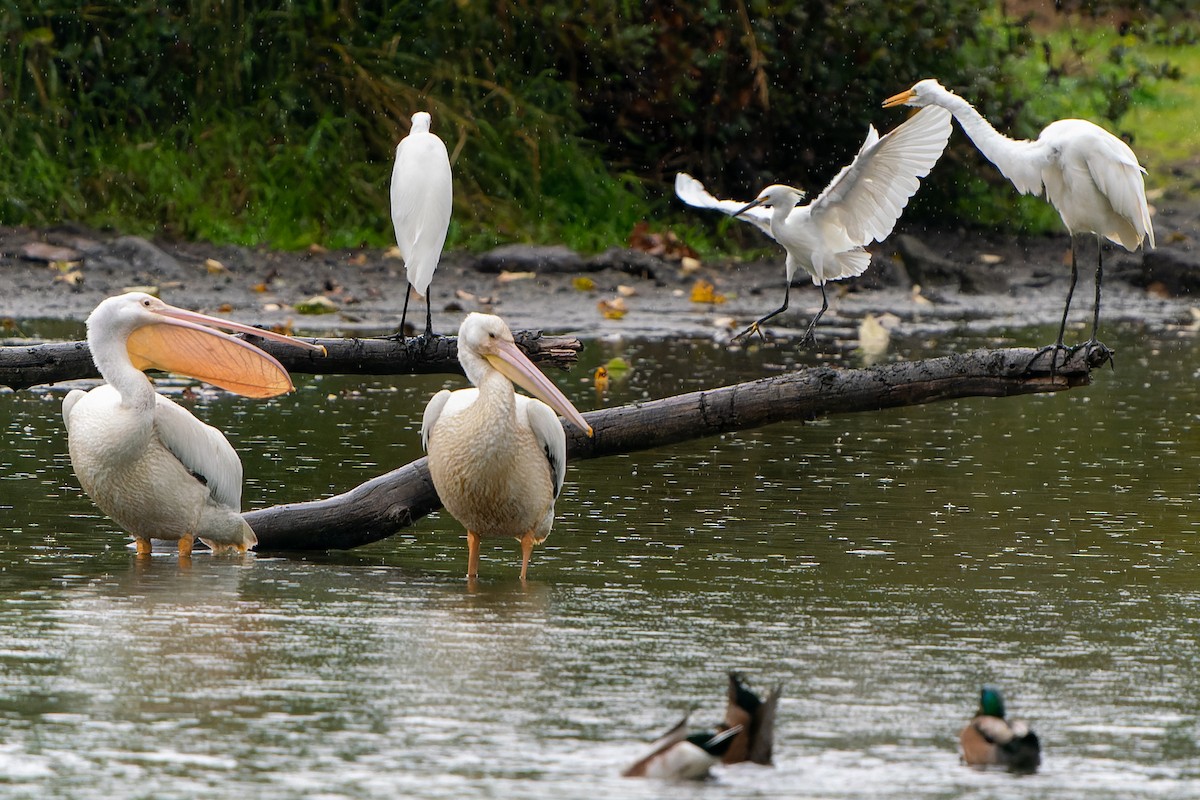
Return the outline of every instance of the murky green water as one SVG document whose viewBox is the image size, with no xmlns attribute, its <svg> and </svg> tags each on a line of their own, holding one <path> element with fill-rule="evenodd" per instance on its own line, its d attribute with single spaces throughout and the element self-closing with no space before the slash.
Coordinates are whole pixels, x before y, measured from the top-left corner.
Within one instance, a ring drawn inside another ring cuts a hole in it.
<svg viewBox="0 0 1200 800">
<path fill-rule="evenodd" d="M 196 559 L 186 568 L 168 554 L 137 564 L 121 535 L 81 494 L 70 471 L 57 405 L 64 390 L 0 395 L 0 793 L 7 797 L 312 798 L 479 797 L 1184 798 L 1200 796 L 1200 344 L 1195 333 L 1154 340 L 1114 332 L 1118 371 L 1098 373 L 1095 386 L 1058 396 L 971 400 L 775 427 L 656 451 L 571 465 L 556 531 L 534 557 L 528 587 L 518 584 L 516 543 L 484 543 L 481 584 L 470 592 L 464 583 L 465 541 L 453 519 L 435 514 L 404 534 L 360 550 L 302 558 Z M 298 393 L 269 403 L 206 393 L 192 403 L 199 416 L 225 429 L 245 460 L 247 508 L 335 493 L 419 455 L 418 420 L 427 396 L 454 378 L 298 379 Z M 622 779 L 617 774 L 691 704 L 698 724 L 720 718 L 726 670 L 740 668 L 759 686 L 783 680 L 775 769 L 733 768 L 701 787 Z M 706 343 L 592 342 L 583 367 L 623 354 L 635 369 L 600 402 L 580 369 L 559 379 L 583 410 L 766 374 L 791 362 L 790 348 L 732 353 Z M 1006 688 L 1012 711 L 1031 720 L 1045 746 L 1044 768 L 1033 777 L 975 772 L 958 764 L 955 739 L 984 680 Z M 990 343 L 960 336 L 901 344 L 908 358 Z"/>
</svg>

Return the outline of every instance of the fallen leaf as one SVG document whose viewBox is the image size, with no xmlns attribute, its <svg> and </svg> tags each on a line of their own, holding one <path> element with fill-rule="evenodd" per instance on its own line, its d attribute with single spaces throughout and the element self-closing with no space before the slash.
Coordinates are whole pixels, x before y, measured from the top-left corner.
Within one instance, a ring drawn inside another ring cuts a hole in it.
<svg viewBox="0 0 1200 800">
<path fill-rule="evenodd" d="M 348 264 L 355 266 L 363 266 L 367 264 L 368 260 L 365 253 L 361 253 L 348 259 Z"/>
<path fill-rule="evenodd" d="M 625 359 L 618 356 L 609 360 L 604 366 L 608 373 L 613 379 L 620 380 L 627 376 L 630 366 L 629 362 Z"/>
<path fill-rule="evenodd" d="M 985 264 L 990 265 L 994 265 L 1002 263 L 1005 260 L 1003 256 L 996 254 L 984 253 L 979 255 L 979 259 Z"/>
<path fill-rule="evenodd" d="M 268 291 L 268 287 L 266 283 L 262 282 L 263 283 L 253 284 L 252 290 L 258 293 L 264 293 Z"/>
<path fill-rule="evenodd" d="M 618 297 L 608 300 L 602 300 L 597 303 L 597 308 L 606 319 L 618 320 L 623 318 L 627 312 L 627 307 L 623 298 Z"/>
<path fill-rule="evenodd" d="M 634 296 L 638 293 L 634 287 L 626 285 L 618 285 L 617 290 L 618 294 L 623 297 L 630 297 Z"/>
<path fill-rule="evenodd" d="M 158 286 L 150 285 L 134 285 L 121 288 L 121 293 L 138 292 L 148 294 L 154 297 L 160 297 L 160 291 Z"/>
<path fill-rule="evenodd" d="M 228 303 L 223 303 L 217 309 L 219 313 L 230 313 L 234 310 L 232 304 Z"/>
<path fill-rule="evenodd" d="M 606 393 L 609 387 L 609 373 L 605 366 L 598 366 L 595 371 L 593 377 L 593 384 L 597 393 Z"/>
<path fill-rule="evenodd" d="M 711 304 L 721 304 L 726 301 L 726 297 L 722 294 L 716 292 L 715 287 L 712 283 L 703 279 L 696 281 L 691 290 L 690 297 L 690 301 L 694 303 Z"/>
<path fill-rule="evenodd" d="M 385 250 L 383 256 L 388 259 L 404 259 L 398 246 L 394 245 Z"/>
<path fill-rule="evenodd" d="M 227 267 L 221 262 L 212 258 L 205 259 L 204 265 L 207 271 L 211 275 L 219 275 L 228 272 Z"/>
<path fill-rule="evenodd" d="M 314 295 L 308 299 L 295 304 L 295 309 L 299 314 L 314 315 L 333 313 L 338 312 L 338 306 L 326 296 L 322 295 Z"/>
<path fill-rule="evenodd" d="M 76 270 L 60 273 L 54 277 L 54 282 L 62 282 L 71 286 L 75 286 L 81 283 L 84 277 L 82 271 Z"/>
<path fill-rule="evenodd" d="M 531 279 L 536 277 L 536 273 L 531 271 L 501 271 L 497 278 L 497 282 L 502 284 L 517 281 Z"/>
<path fill-rule="evenodd" d="M 693 274 L 701 269 L 701 263 L 698 258 L 688 257 L 683 257 L 680 262 L 680 268 L 685 276 Z"/>
<path fill-rule="evenodd" d="M 467 302 L 475 302 L 478 300 L 477 296 L 473 294 L 460 289 L 455 291 L 455 296 L 460 300 Z"/>
<path fill-rule="evenodd" d="M 596 286 L 594 279 L 584 276 L 574 277 L 572 281 L 572 285 L 576 290 L 584 292 L 590 292 L 595 290 Z"/>
<path fill-rule="evenodd" d="M 308 253 L 316 255 L 324 254 L 328 252 L 327 248 L 315 242 L 311 243 L 307 249 Z"/>
</svg>

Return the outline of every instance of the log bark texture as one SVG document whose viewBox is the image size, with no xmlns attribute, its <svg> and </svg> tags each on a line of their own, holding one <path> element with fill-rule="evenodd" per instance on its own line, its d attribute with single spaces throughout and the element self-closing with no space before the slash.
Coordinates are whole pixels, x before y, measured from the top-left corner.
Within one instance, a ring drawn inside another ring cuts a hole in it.
<svg viewBox="0 0 1200 800">
<path fill-rule="evenodd" d="M 416 336 L 405 340 L 342 338 L 305 338 L 326 348 L 326 356 L 306 350 L 252 337 L 244 337 L 275 357 L 290 371 L 299 374 L 369 374 L 382 375 L 401 374 L 462 373 L 457 358 L 457 336 L 437 336 L 427 340 Z M 86 341 L 0 347 L 0 385 L 17 390 L 56 382 L 99 377 Z M 575 363 L 582 344 L 573 337 L 545 336 L 539 331 L 520 331 L 513 334 L 517 344 L 538 366 L 566 368 Z"/>
<path fill-rule="evenodd" d="M 915 362 L 903 362 L 863 369 L 810 368 L 749 382 L 585 413 L 595 432 L 592 438 L 568 427 L 568 454 L 573 459 L 592 458 L 660 447 L 675 443 L 785 421 L 804 421 L 832 414 L 860 412 L 974 396 L 994 397 L 1059 391 L 1090 383 L 1091 368 L 1104 364 L 1107 354 L 1094 350 L 1089 357 L 1080 350 L 1051 376 L 1049 356 L 1041 356 L 1031 365 L 1035 350 L 1024 348 L 986 350 Z M 346 549 L 387 538 L 440 506 L 424 457 L 333 498 L 251 511 L 244 515 L 259 539 L 258 551 Z"/>
</svg>

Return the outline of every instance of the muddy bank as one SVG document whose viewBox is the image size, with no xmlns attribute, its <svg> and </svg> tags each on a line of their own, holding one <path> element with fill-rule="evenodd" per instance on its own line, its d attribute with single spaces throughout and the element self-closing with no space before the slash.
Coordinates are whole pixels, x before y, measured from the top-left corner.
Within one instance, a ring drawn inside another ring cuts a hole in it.
<svg viewBox="0 0 1200 800">
<path fill-rule="evenodd" d="M 0 319 L 83 319 L 101 299 L 130 287 L 153 285 L 168 302 L 261 324 L 286 325 L 315 334 L 377 335 L 396 327 L 405 292 L 402 261 L 383 250 L 282 252 L 243 247 L 157 241 L 63 226 L 44 230 L 0 228 Z M 726 337 L 781 303 L 783 294 L 782 249 L 777 261 L 692 263 L 642 250 L 616 250 L 590 258 L 563 249 L 510 247 L 484 254 L 448 253 L 432 283 L 434 330 L 452 333 L 467 310 L 489 311 L 505 317 L 512 327 L 589 337 L 616 336 L 656 337 L 679 336 Z M 1004 236 L 962 231 L 933 231 L 902 225 L 886 243 L 872 247 L 873 265 L 863 277 L 829 284 L 830 307 L 817 339 L 853 338 L 859 321 L 867 314 L 894 314 L 893 330 L 901 336 L 962 327 L 985 328 L 1057 325 L 1069 282 L 1067 235 L 1040 237 Z M 1106 246 L 1102 325 L 1128 321 L 1158 330 L 1193 322 L 1194 307 L 1200 304 L 1200 258 L 1194 248 L 1200 233 L 1200 205 L 1180 204 L 1160 207 L 1154 220 L 1159 249 L 1143 254 Z M 820 304 L 820 294 L 805 275 L 796 277 L 790 310 L 767 329 L 780 339 L 798 336 Z M 1079 340 L 1092 311 L 1095 245 L 1089 242 L 1080 249 L 1080 279 L 1072 308 L 1070 341 Z M 701 279 L 712 283 L 712 302 L 694 302 L 694 290 Z M 414 297 L 408 319 L 423 328 L 424 304 Z M 330 313 L 306 314 L 297 310 L 317 297 Z"/>
</svg>

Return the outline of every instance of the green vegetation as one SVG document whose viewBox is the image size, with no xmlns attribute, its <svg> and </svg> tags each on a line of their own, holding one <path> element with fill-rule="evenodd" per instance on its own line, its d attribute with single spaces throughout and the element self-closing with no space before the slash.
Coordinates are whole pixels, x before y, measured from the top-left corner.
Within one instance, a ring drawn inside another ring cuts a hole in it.
<svg viewBox="0 0 1200 800">
<path fill-rule="evenodd" d="M 1200 52 L 1165 39 L 1187 29 L 1140 22 L 1141 38 L 1102 30 L 1037 38 L 1024 27 L 966 0 L 869 0 L 841 5 L 820 0 L 702 0 L 696 3 L 548 2 L 294 0 L 290 2 L 16 0 L 0 9 L 0 224 L 48 225 L 66 219 L 124 231 L 282 247 L 384 245 L 392 241 L 387 194 L 393 150 L 415 110 L 429 110 L 454 159 L 456 198 L 450 244 L 479 248 L 503 241 L 563 242 L 586 251 L 623 242 L 639 219 L 683 220 L 701 241 L 712 224 L 685 217 L 670 199 L 670 179 L 682 168 L 726 192 L 746 197 L 765 183 L 782 179 L 818 190 L 858 149 L 868 124 L 889 129 L 903 117 L 879 108 L 881 99 L 931 75 L 967 96 L 1003 130 L 1030 136 L 1055 116 L 1085 116 L 1138 131 L 1136 144 L 1184 158 L 1199 132 L 1187 124 L 1188 140 L 1166 126 L 1185 126 Z M 1054 227 L 1043 203 L 1018 200 L 957 135 L 953 150 L 908 213 L 976 223 Z M 1161 78 L 1189 77 L 1164 89 Z"/>
</svg>

